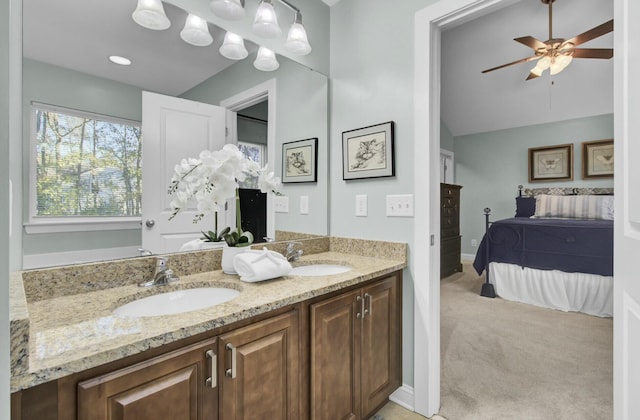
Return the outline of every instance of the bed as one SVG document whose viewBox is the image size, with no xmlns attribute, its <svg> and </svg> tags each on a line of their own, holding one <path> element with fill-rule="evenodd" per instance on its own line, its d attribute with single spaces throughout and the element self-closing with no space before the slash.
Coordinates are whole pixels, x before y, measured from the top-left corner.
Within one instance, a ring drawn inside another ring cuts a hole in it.
<svg viewBox="0 0 640 420">
<path fill-rule="evenodd" d="M 566 311 L 575 311 L 608 318 L 613 315 L 613 190 L 606 188 L 582 188 L 528 189 L 523 192 L 521 185 L 516 202 L 516 217 L 490 222 L 490 209 L 485 209 L 486 234 L 480 244 L 473 265 L 478 274 L 485 272 L 486 278 L 480 294 L 487 297 L 496 297 Z"/>
</svg>

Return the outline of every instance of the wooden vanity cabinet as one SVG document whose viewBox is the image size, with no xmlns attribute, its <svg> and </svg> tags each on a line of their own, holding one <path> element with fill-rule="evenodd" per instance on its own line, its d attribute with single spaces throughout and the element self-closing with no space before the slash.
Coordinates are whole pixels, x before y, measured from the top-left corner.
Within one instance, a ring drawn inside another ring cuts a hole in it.
<svg viewBox="0 0 640 420">
<path fill-rule="evenodd" d="M 219 336 L 220 396 L 220 418 L 226 420 L 279 419 L 284 420 L 300 420 L 300 357 L 299 320 L 298 311 L 294 311 L 256 323 Z"/>
<path fill-rule="evenodd" d="M 389 395 L 400 386 L 401 376 L 401 275 L 397 273 L 363 287 L 310 305 L 311 331 L 310 346 L 311 352 L 310 359 L 311 379 L 310 394 L 311 420 L 360 419 L 368 418 L 387 401 Z"/>
<path fill-rule="evenodd" d="M 216 385 L 216 359 L 215 355 L 217 340 L 213 338 L 151 359 L 83 382 L 78 383 L 78 419 L 97 420 L 170 419 L 200 420 L 217 418 L 218 391 Z"/>
</svg>

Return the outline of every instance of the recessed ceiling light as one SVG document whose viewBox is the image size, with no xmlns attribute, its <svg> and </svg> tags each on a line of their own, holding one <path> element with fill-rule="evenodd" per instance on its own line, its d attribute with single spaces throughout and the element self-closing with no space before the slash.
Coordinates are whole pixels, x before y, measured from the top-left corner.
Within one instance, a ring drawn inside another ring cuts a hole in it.
<svg viewBox="0 0 640 420">
<path fill-rule="evenodd" d="M 109 60 L 114 63 L 120 65 L 127 66 L 131 64 L 131 60 L 128 59 L 124 57 L 115 55 L 113 55 L 109 57 Z"/>
</svg>

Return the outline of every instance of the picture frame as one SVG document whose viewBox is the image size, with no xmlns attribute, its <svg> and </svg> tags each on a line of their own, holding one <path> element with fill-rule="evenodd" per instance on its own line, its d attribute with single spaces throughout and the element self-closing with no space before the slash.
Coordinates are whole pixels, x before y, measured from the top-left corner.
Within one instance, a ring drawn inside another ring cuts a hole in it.
<svg viewBox="0 0 640 420">
<path fill-rule="evenodd" d="M 529 148 L 528 153 L 529 182 L 567 181 L 573 180 L 573 144 L 558 145 L 541 147 Z"/>
<path fill-rule="evenodd" d="M 604 140 L 590 141 L 582 143 L 582 179 L 613 178 L 614 172 L 614 150 L 613 139 L 606 139 Z"/>
<path fill-rule="evenodd" d="M 390 177 L 395 175 L 394 148 L 394 132 L 395 124 L 392 120 L 384 123 L 342 132 L 343 154 L 343 180 L 349 180 L 369 178 Z"/>
<path fill-rule="evenodd" d="M 317 156 L 318 138 L 311 138 L 285 143 L 283 143 L 282 156 L 282 183 L 294 183 L 317 182 Z"/>
</svg>

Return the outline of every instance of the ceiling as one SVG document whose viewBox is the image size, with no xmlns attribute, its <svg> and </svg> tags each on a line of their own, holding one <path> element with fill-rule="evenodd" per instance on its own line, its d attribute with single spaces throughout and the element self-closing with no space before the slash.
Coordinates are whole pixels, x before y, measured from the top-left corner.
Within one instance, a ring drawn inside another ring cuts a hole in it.
<svg viewBox="0 0 640 420">
<path fill-rule="evenodd" d="M 136 86 L 149 91 L 177 96 L 234 63 L 220 55 L 218 51 L 224 37 L 224 31 L 210 24 L 209 28 L 214 40 L 212 46 L 198 47 L 185 43 L 179 36 L 186 18 L 186 12 L 168 3 L 164 3 L 165 12 L 172 23 L 169 29 L 162 31 L 149 30 L 138 25 L 130 18 L 136 4 L 136 0 L 58 0 L 54 1 L 40 0 L 23 0 L 23 53 L 25 57 Z M 119 66 L 108 62 L 108 56 L 116 54 L 132 59 L 132 66 Z M 250 53 L 258 48 L 247 40 L 246 46 Z"/>
<path fill-rule="evenodd" d="M 443 32 L 442 39 L 441 118 L 454 136 L 464 135 L 602 114 L 613 113 L 613 60 L 591 59 L 574 59 L 564 71 L 550 78 L 547 70 L 542 77 L 525 81 L 530 69 L 535 66 L 535 62 L 523 63 L 484 74 L 483 70 L 533 55 L 533 50 L 512 40 L 513 38 L 530 35 L 542 41 L 548 40 L 548 7 L 539 0 L 522 0 L 517 3 Z M 613 0 L 556 0 L 553 4 L 553 37 L 569 39 L 613 18 Z M 585 48 L 613 48 L 613 32 L 581 45 Z"/>
<path fill-rule="evenodd" d="M 515 37 L 530 35 L 544 41 L 548 38 L 548 8 L 538 0 L 521 0 L 515 4 L 442 32 L 442 54 L 441 117 L 453 135 L 457 136 L 613 112 L 613 60 L 576 59 L 561 73 L 550 79 L 547 71 L 543 77 L 525 81 L 532 63 L 523 63 L 485 74 L 481 70 L 529 56 L 532 50 L 514 41 Z M 133 85 L 150 91 L 177 96 L 234 63 L 217 53 L 223 37 L 222 29 L 209 24 L 215 42 L 209 47 L 196 47 L 185 43 L 178 37 L 187 13 L 168 3 L 163 4 L 172 25 L 167 31 L 153 31 L 140 27 L 130 19 L 136 0 L 55 0 L 23 0 L 24 31 L 23 46 L 26 57 Z M 554 4 L 554 37 L 570 38 L 613 18 L 613 0 L 557 0 Z M 613 33 L 588 42 L 584 47 L 613 47 Z M 122 55 L 132 59 L 133 64 L 127 68 L 109 63 L 107 57 L 113 54 Z M 246 42 L 250 52 L 257 48 L 253 43 Z M 332 6 L 340 0 L 321 0 Z"/>
</svg>

